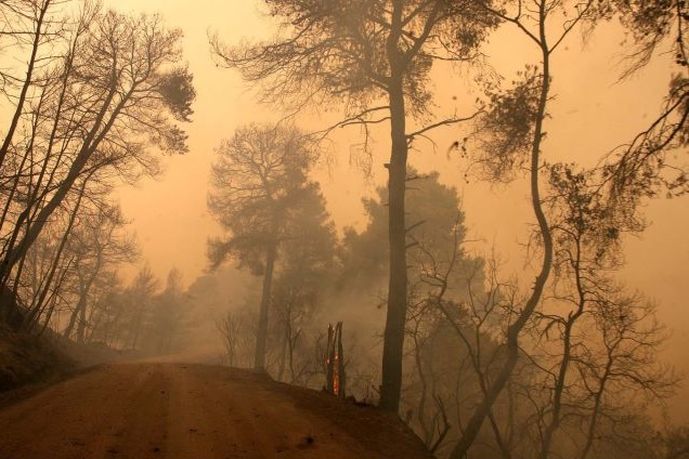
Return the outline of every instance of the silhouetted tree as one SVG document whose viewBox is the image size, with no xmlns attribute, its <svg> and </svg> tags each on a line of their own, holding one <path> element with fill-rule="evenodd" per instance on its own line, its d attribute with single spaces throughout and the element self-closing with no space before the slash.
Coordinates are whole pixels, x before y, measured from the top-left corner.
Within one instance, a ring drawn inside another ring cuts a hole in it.
<svg viewBox="0 0 689 459">
<path fill-rule="evenodd" d="M 420 281 L 421 271 L 425 257 L 424 250 L 429 250 L 446 260 L 455 249 L 455 231 L 460 246 L 466 237 L 465 217 L 457 190 L 452 187 L 440 184 L 438 172 L 433 172 L 423 175 L 410 168 L 407 180 L 409 184 L 406 201 L 407 219 L 415 232 L 409 237 L 408 258 L 409 262 L 408 277 L 411 291 L 418 297 L 427 293 L 419 290 L 424 284 Z M 366 228 L 362 231 L 358 232 L 351 228 L 345 228 L 339 255 L 342 265 L 342 271 L 339 277 L 340 288 L 360 293 L 364 291 L 375 291 L 388 275 L 389 244 L 387 236 L 388 216 L 387 196 L 388 192 L 387 187 L 379 187 L 374 197 L 363 199 L 364 209 L 368 220 Z M 481 264 L 480 259 L 474 259 L 460 247 L 457 262 L 453 267 L 451 281 L 454 297 L 462 298 L 464 282 L 467 272 L 472 271 L 471 264 Z M 478 276 L 474 281 L 480 283 L 484 280 Z"/>
<path fill-rule="evenodd" d="M 263 276 L 263 281 L 256 338 L 255 369 L 265 369 L 265 359 L 269 312 L 272 292 L 273 273 L 280 246 L 289 236 L 289 216 L 292 211 L 302 205 L 304 198 L 310 191 L 307 174 L 315 156 L 304 136 L 298 130 L 277 126 L 263 126 L 251 125 L 237 130 L 232 138 L 222 144 L 218 151 L 218 159 L 212 169 L 212 191 L 209 200 L 210 210 L 229 234 L 226 239 L 211 240 L 209 254 L 212 265 L 216 267 L 229 257 L 235 259 L 241 267 L 246 267 Z"/>
</svg>

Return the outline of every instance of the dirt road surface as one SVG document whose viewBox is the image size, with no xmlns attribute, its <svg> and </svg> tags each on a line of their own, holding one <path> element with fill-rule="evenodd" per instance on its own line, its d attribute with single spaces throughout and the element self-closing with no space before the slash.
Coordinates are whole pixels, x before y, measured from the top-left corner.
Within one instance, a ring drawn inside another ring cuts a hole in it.
<svg viewBox="0 0 689 459">
<path fill-rule="evenodd" d="M 416 437 L 396 418 L 372 408 L 336 400 L 326 394 L 276 383 L 265 377 L 248 372 L 221 367 L 198 365 L 148 363 L 109 365 L 93 369 L 50 387 L 0 410 L 0 459 L 124 459 L 168 458 L 185 459 L 283 458 L 344 459 L 355 458 L 430 458 Z"/>
</svg>

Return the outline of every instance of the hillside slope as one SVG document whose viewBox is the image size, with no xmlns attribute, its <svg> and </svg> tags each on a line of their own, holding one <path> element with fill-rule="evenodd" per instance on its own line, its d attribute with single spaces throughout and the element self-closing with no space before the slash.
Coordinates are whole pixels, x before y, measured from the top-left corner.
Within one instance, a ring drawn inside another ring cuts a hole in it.
<svg viewBox="0 0 689 459">
<path fill-rule="evenodd" d="M 24 333 L 18 333 L 11 331 L 0 322 L 0 393 L 20 387 L 26 384 L 45 381 L 63 375 L 77 367 L 75 360 L 68 356 L 67 351 L 46 338 Z"/>
</svg>

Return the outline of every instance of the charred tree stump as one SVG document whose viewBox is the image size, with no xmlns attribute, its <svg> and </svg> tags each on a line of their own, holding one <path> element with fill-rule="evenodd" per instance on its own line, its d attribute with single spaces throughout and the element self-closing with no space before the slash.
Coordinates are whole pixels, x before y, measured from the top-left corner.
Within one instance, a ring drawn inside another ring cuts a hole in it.
<svg viewBox="0 0 689 459">
<path fill-rule="evenodd" d="M 328 327 L 328 340 L 325 357 L 326 375 L 326 391 L 340 398 L 345 398 L 346 380 L 344 362 L 342 339 L 342 322 L 339 322 L 333 327 L 330 323 Z"/>
</svg>

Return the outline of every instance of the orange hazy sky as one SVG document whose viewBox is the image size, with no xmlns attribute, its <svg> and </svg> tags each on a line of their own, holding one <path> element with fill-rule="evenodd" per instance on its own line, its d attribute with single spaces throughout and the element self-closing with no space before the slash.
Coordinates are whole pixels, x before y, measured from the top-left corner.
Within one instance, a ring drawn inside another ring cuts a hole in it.
<svg viewBox="0 0 689 459">
<path fill-rule="evenodd" d="M 257 1 L 248 0 L 109 0 L 105 4 L 124 11 L 160 12 L 169 26 L 183 29 L 185 56 L 194 75 L 198 94 L 193 124 L 189 125 L 190 154 L 167 159 L 166 173 L 156 181 L 146 180 L 136 187 L 119 190 L 120 202 L 138 236 L 146 260 L 161 278 L 172 266 L 180 269 L 189 283 L 206 268 L 206 239 L 218 231 L 206 207 L 209 170 L 215 147 L 239 125 L 254 121 L 277 120 L 280 116 L 275 108 L 257 105 L 252 89 L 244 84 L 236 73 L 215 66 L 208 45 L 208 33 L 218 32 L 228 44 L 270 35 L 270 20 L 262 16 Z M 554 61 L 554 101 L 547 127 L 548 139 L 544 152 L 548 159 L 564 159 L 590 164 L 617 145 L 628 140 L 654 117 L 669 81 L 668 60 L 660 59 L 622 85 L 616 82 L 621 70 L 619 60 L 625 48 L 619 28 L 607 23 L 597 29 L 586 45 L 575 35 Z M 659 302 L 661 319 L 669 325 L 673 334 L 665 352 L 686 374 L 689 370 L 685 353 L 689 348 L 689 308 L 686 303 L 689 259 L 689 199 L 659 200 L 649 203 L 646 214 L 652 226 L 639 238 L 627 242 L 627 265 L 622 276 L 629 284 Z M 486 251 L 493 243 L 515 272 L 525 264 L 522 247 L 530 221 L 525 190 L 519 183 L 495 187 L 463 179 L 466 164 L 445 154 L 456 134 L 450 130 L 436 134 L 437 151 L 420 143 L 410 162 L 422 170 L 438 169 L 444 182 L 456 186 L 463 198 L 471 235 L 486 242 L 477 244 L 476 251 Z M 384 178 L 385 140 L 380 138 L 372 178 L 367 181 L 359 170 L 349 165 L 349 148 L 360 140 L 356 129 L 338 135 L 330 153 L 336 164 L 317 172 L 337 226 L 363 223 L 360 201 Z M 488 48 L 489 60 L 500 73 L 513 71 L 533 59 L 525 41 L 506 30 L 495 35 Z M 436 72 L 435 83 L 440 102 L 459 96 L 459 112 L 470 112 L 470 107 L 461 107 L 461 100 L 472 100 L 468 77 L 446 68 Z M 320 120 L 334 118 L 334 113 L 320 117 L 308 116 L 307 127 L 317 127 Z M 689 390 L 684 387 L 680 398 L 687 407 Z M 439 102 L 439 111 L 452 109 Z M 675 415 L 683 411 L 675 406 Z"/>
</svg>

